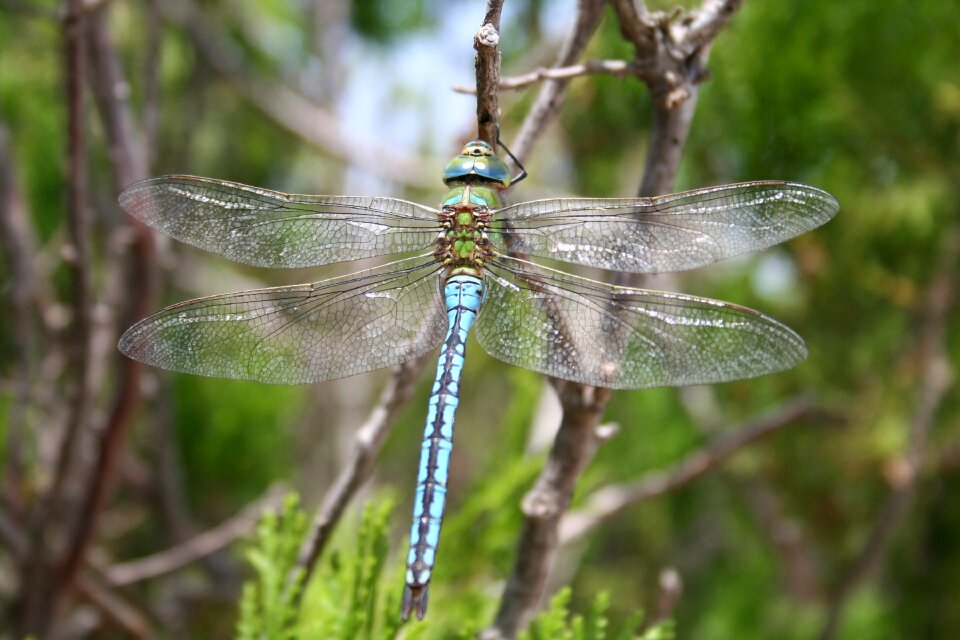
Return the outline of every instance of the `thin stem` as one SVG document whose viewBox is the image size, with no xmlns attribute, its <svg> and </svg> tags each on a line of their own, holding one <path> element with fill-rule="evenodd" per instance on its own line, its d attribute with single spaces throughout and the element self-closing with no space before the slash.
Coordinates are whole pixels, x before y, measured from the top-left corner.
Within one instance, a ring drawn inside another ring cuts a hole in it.
<svg viewBox="0 0 960 640">
<path fill-rule="evenodd" d="M 562 545 L 572 543 L 629 508 L 642 502 L 674 492 L 713 471 L 738 452 L 791 426 L 810 416 L 816 410 L 811 398 L 802 397 L 786 403 L 768 414 L 747 422 L 724 433 L 682 459 L 670 468 L 649 473 L 634 482 L 601 488 L 587 498 L 583 507 L 569 514 L 561 523 L 560 536 Z"/>
<path fill-rule="evenodd" d="M 28 540 L 30 546 L 22 586 L 25 601 L 22 616 L 23 631 L 44 637 L 57 616 L 65 587 L 50 568 L 53 562 L 48 544 L 51 536 L 48 530 L 53 515 L 64 496 L 64 490 L 81 432 L 89 427 L 91 400 L 90 390 L 91 308 L 89 241 L 90 222 L 87 208 L 85 110 L 83 90 L 86 72 L 85 51 L 85 21 L 81 0 L 67 0 L 61 25 L 64 45 L 64 72 L 67 109 L 67 215 L 70 242 L 68 266 L 73 280 L 73 337 L 70 357 L 74 379 L 67 424 L 58 449 L 51 485 L 40 501 L 30 525 Z"/>
<path fill-rule="evenodd" d="M 645 69 L 637 63 L 620 60 L 604 60 L 592 59 L 579 64 L 553 67 L 543 67 L 519 76 L 501 77 L 499 87 L 500 91 L 521 89 L 545 80 L 569 80 L 590 75 L 613 75 L 621 78 L 631 75 L 641 75 Z M 455 84 L 452 88 L 455 92 L 476 95 L 476 87 L 466 87 Z"/>
<path fill-rule="evenodd" d="M 483 23 L 474 38 L 474 46 L 477 52 L 476 59 L 478 137 L 496 147 L 499 136 L 499 103 L 500 67 L 501 57 L 499 45 L 500 17 L 504 0 L 489 0 Z"/>
<path fill-rule="evenodd" d="M 95 575 L 92 571 L 87 571 L 78 576 L 76 587 L 79 595 L 91 603 L 130 637 L 138 639 L 146 640 L 160 637 L 146 615 L 122 596 L 105 585 L 100 577 Z"/>
<path fill-rule="evenodd" d="M 60 575 L 60 583 L 70 585 L 80 570 L 86 554 L 95 537 L 96 528 L 116 479 L 125 442 L 141 398 L 140 383 L 143 366 L 128 359 L 122 359 L 117 393 L 105 427 L 99 440 L 97 462 L 86 470 L 84 481 L 86 490 L 78 520 L 72 528 Z M 88 38 L 92 65 L 91 80 L 107 136 L 114 179 L 117 188 L 146 177 L 147 165 L 143 147 L 135 130 L 130 106 L 117 91 L 124 83 L 115 47 L 109 36 L 105 14 L 101 12 L 91 16 Z M 138 223 L 132 222 L 135 238 L 131 253 L 133 260 L 129 272 L 132 278 L 130 290 L 136 292 L 133 314 L 142 316 L 152 307 L 156 281 L 152 233 Z"/>
<path fill-rule="evenodd" d="M 412 394 L 421 371 L 432 356 L 428 355 L 395 367 L 388 384 L 364 424 L 357 430 L 353 453 L 337 477 L 327 494 L 300 549 L 297 568 L 288 578 L 288 585 L 292 585 L 301 575 L 304 583 L 309 580 L 323 551 L 349 503 L 359 490 L 369 479 L 382 446 Z"/>
<path fill-rule="evenodd" d="M 540 138 L 557 116 L 570 78 L 551 78 L 544 82 L 511 147 L 516 155 L 523 161 L 528 159 L 535 143 Z M 589 42 L 599 25 L 604 4 L 604 0 L 579 0 L 576 22 L 560 50 L 554 66 L 558 68 L 565 67 L 575 64 L 585 50 Z"/>
<path fill-rule="evenodd" d="M 85 38 L 86 22 L 80 0 L 69 0 L 63 23 L 65 45 L 66 73 L 68 157 L 67 182 L 67 217 L 70 242 L 67 262 L 73 277 L 73 297 L 74 328 L 72 362 L 76 378 L 70 405 L 70 419 L 59 449 L 53 481 L 49 491 L 51 505 L 59 499 L 68 474 L 80 432 L 87 427 L 91 401 L 90 368 L 92 318 L 92 296 L 90 288 L 90 254 L 89 247 L 91 222 L 86 202 L 87 192 L 84 86 L 86 79 L 86 49 Z M 42 518 L 41 526 L 45 525 L 46 518 Z"/>
<path fill-rule="evenodd" d="M 561 391 L 561 402 L 564 408 L 564 415 L 547 462 L 534 487 L 523 499 L 522 508 L 525 517 L 516 555 L 516 562 L 501 599 L 494 625 L 480 634 L 481 640 L 497 640 L 501 638 L 513 638 L 528 622 L 542 597 L 550 570 L 559 545 L 559 523 L 571 500 L 577 481 L 593 456 L 600 441 L 597 429 L 610 394 L 610 390 L 568 383 Z"/>
<path fill-rule="evenodd" d="M 286 489 L 281 486 L 270 488 L 264 497 L 254 501 L 236 515 L 213 528 L 203 532 L 175 546 L 145 557 L 115 565 L 106 570 L 105 575 L 106 581 L 112 586 L 123 586 L 158 577 L 175 571 L 187 565 L 224 548 L 235 540 L 251 532 L 264 512 L 281 506 Z"/>
</svg>

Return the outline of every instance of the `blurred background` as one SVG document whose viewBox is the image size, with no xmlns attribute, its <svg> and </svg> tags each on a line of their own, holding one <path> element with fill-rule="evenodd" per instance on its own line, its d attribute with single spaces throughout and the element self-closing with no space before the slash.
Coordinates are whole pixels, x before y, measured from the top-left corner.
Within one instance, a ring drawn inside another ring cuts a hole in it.
<svg viewBox="0 0 960 640">
<path fill-rule="evenodd" d="M 483 3 L 462 1 L 144 0 L 88 1 L 84 86 L 71 88 L 70 25 L 61 2 L 0 0 L 0 449 L 4 470 L 0 523 L 0 638 L 12 637 L 30 615 L 56 619 L 54 637 L 234 637 L 256 513 L 292 490 L 310 515 L 328 490 L 390 374 L 379 372 L 312 386 L 283 387 L 132 369 L 114 349 L 119 332 L 152 309 L 184 299 L 253 287 L 313 281 L 347 271 L 349 265 L 289 273 L 245 267 L 133 228 L 115 202 L 119 188 L 148 175 L 189 172 L 291 192 L 395 196 L 433 205 L 441 196 L 443 163 L 476 133 L 475 98 L 451 89 L 474 84 L 472 39 L 483 17 Z M 679 638 L 960 638 L 960 430 L 958 277 L 960 273 L 960 6 L 952 0 L 745 2 L 714 44 L 676 188 L 771 178 L 808 182 L 832 192 L 842 204 L 836 220 L 780 247 L 670 279 L 670 287 L 758 308 L 796 329 L 809 344 L 810 358 L 793 371 L 714 387 L 615 393 L 604 418 L 619 429 L 599 450 L 579 485 L 573 513 L 601 489 L 653 485 L 729 434 L 802 405 L 794 418 L 721 460 L 713 471 L 638 501 L 564 544 L 551 576 L 551 591 L 570 585 L 570 610 L 584 613 L 607 590 L 612 629 L 643 609 L 648 619 L 673 618 Z M 522 519 L 519 504 L 545 461 L 559 412 L 550 386 L 539 375 L 492 360 L 470 338 L 443 543 L 426 623 L 405 627 L 400 637 L 463 638 L 489 624 L 513 561 Z M 637 193 L 650 131 L 650 94 L 637 78 L 590 75 L 571 81 L 558 119 L 525 162 L 531 177 L 510 193 L 513 202 L 558 195 L 625 196 Z M 337 580 L 356 559 L 364 505 L 381 515 L 377 615 L 396 615 L 384 593 L 398 593 L 429 382 L 424 374 L 389 437 L 370 483 L 352 503 L 327 553 L 307 594 L 301 628 L 317 630 L 352 596 Z M 573 0 L 507 0 L 501 25 L 504 76 L 551 65 L 577 13 Z M 630 60 L 633 54 L 609 8 L 585 57 Z M 131 564 L 206 533 L 216 533 L 213 550 L 154 570 Z M 537 91 L 537 85 L 500 95 L 504 140 L 513 138 Z M 70 91 L 81 91 L 83 110 L 70 126 Z M 57 585 L 64 569 L 79 577 L 66 595 Z M 670 10 L 674 4 L 650 1 L 650 10 Z"/>
</svg>

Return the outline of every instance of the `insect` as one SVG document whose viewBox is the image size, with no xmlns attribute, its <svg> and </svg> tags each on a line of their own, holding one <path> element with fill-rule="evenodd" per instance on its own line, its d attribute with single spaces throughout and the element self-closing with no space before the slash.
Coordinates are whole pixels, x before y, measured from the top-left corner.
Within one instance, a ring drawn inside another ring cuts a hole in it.
<svg viewBox="0 0 960 640">
<path fill-rule="evenodd" d="M 652 198 L 554 198 L 501 206 L 500 193 L 512 184 L 508 165 L 486 141 L 471 141 L 447 164 L 442 178 L 449 189 L 438 209 L 388 197 L 293 195 L 219 180 L 187 176 L 166 176 L 134 183 L 119 196 L 122 207 L 149 225 L 179 240 L 240 262 L 265 267 L 300 268 L 398 253 L 404 256 L 378 267 L 316 282 L 211 296 L 172 305 L 137 323 L 124 333 L 118 346 L 126 356 L 158 367 L 196 374 L 283 384 L 310 383 L 344 377 L 404 362 L 442 345 L 429 404 L 420 459 L 401 616 L 425 616 L 430 581 L 439 542 L 467 334 L 473 325 L 479 345 L 498 359 L 554 377 L 595 386 L 629 389 L 711 383 L 757 376 L 790 368 L 806 358 L 806 346 L 795 332 L 764 314 L 738 305 L 693 296 L 609 285 L 537 264 L 530 257 L 627 272 L 652 273 L 691 269 L 776 244 L 825 223 L 839 210 L 837 200 L 818 188 L 776 180 L 719 186 Z"/>
</svg>

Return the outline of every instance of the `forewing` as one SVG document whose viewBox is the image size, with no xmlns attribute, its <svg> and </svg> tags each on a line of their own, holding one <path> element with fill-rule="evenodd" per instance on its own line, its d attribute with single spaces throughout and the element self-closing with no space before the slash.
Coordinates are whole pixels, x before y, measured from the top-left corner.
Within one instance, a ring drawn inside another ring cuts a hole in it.
<svg viewBox="0 0 960 640">
<path fill-rule="evenodd" d="M 220 180 L 188 176 L 164 176 L 135 183 L 120 194 L 120 204 L 124 209 L 150 226 L 178 240 L 222 255 L 238 262 L 266 267 L 307 267 L 401 252 L 422 250 L 436 238 L 439 228 L 437 211 L 418 204 L 391 198 L 311 195 L 292 195 Z"/>
<path fill-rule="evenodd" d="M 503 361 L 559 378 L 602 387 L 634 389 L 712 383 L 747 378 L 791 368 L 803 360 L 807 353 L 802 339 L 789 328 L 754 310 L 724 302 L 678 294 L 619 287 L 581 278 L 504 256 L 488 266 L 484 280 L 485 296 L 476 325 L 476 337 L 485 350 Z"/>
<path fill-rule="evenodd" d="M 765 248 L 798 235 L 825 223 L 837 212 L 839 204 L 829 193 L 814 187 L 790 182 L 768 181 L 718 186 L 651 198 L 595 199 L 551 199 L 526 202 L 507 207 L 498 212 L 491 227 L 493 241 L 501 252 L 519 253 L 605 269 L 641 273 L 656 273 L 693 269 L 733 256 Z"/>
<path fill-rule="evenodd" d="M 208 297 L 172 305 L 137 323 L 122 335 L 118 348 L 130 358 L 161 368 L 202 375 L 283 384 L 309 383 L 339 378 L 400 363 L 424 353 L 442 341 L 447 324 L 437 278 L 439 266 L 427 257 L 398 261 L 385 266 L 311 284 L 262 289 Z"/>
</svg>

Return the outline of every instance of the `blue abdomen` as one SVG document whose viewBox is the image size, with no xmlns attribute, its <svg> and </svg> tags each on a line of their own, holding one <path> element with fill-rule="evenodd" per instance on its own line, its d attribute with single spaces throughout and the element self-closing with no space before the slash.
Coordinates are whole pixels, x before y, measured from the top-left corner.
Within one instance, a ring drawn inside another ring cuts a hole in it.
<svg viewBox="0 0 960 640">
<path fill-rule="evenodd" d="M 426 612 L 428 587 L 436 557 L 446 494 L 455 413 L 459 403 L 459 391 L 467 334 L 476 317 L 482 296 L 482 281 L 475 275 L 454 275 L 447 280 L 444 290 L 449 326 L 439 359 L 429 404 L 421 452 L 410 537 L 410 548 L 407 560 L 406 581 L 401 614 L 405 620 L 414 609 L 421 620 Z"/>
</svg>

